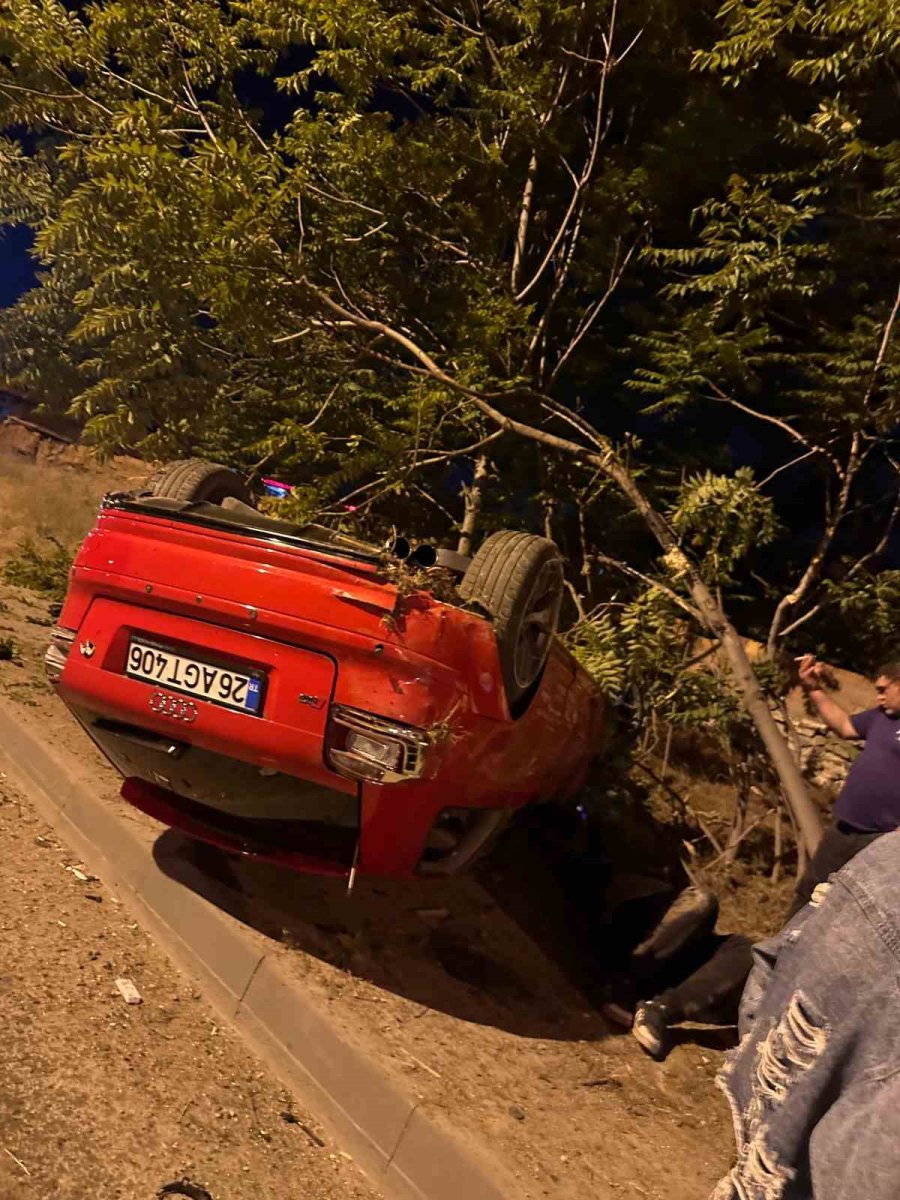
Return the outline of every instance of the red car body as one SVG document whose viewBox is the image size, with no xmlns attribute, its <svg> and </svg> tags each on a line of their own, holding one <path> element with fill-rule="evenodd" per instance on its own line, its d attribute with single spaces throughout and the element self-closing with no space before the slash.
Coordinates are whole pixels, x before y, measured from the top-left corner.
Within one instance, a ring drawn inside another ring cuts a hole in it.
<svg viewBox="0 0 900 1200">
<path fill-rule="evenodd" d="M 261 518 L 252 529 L 207 505 L 181 505 L 108 497 L 72 568 L 68 592 L 48 654 L 48 670 L 59 694 L 125 779 L 121 794 L 133 805 L 194 837 L 304 872 L 408 877 L 424 870 L 450 874 L 462 867 L 506 814 L 535 801 L 572 797 L 581 787 L 605 723 L 605 705 L 590 678 L 557 638 L 525 710 L 513 715 L 507 702 L 492 623 L 480 614 L 439 601 L 425 590 L 404 594 L 385 577 L 379 556 L 290 534 L 281 523 Z M 213 690 L 200 697 L 192 684 L 205 679 Z M 250 704 L 248 688 L 258 711 L 238 710 L 232 701 Z"/>
</svg>

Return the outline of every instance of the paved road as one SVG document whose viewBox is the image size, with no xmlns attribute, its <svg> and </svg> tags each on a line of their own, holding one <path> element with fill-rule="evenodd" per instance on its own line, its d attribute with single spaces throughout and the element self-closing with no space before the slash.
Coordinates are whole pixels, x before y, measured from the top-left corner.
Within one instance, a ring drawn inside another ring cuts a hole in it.
<svg viewBox="0 0 900 1200">
<path fill-rule="evenodd" d="M 90 874 L 42 822 L 26 799 L 0 779 L 0 1199 L 15 1200 L 154 1200 L 164 1185 L 186 1177 L 216 1200 L 375 1200 L 378 1194 L 262 1065 L 231 1032 L 219 1026 L 212 1011 L 98 879 L 81 880 L 69 867 Z M 140 1005 L 127 1005 L 114 985 L 118 978 L 131 979 L 144 999 Z"/>
</svg>

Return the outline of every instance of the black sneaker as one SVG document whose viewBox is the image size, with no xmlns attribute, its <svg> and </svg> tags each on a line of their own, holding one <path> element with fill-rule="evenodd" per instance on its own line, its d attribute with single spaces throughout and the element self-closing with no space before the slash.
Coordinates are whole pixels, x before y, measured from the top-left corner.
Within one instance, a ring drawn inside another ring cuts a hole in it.
<svg viewBox="0 0 900 1200">
<path fill-rule="evenodd" d="M 663 1058 L 668 1047 L 668 1036 L 667 1013 L 663 1005 L 651 1000 L 640 1003 L 635 1011 L 632 1027 L 632 1034 L 644 1050 L 655 1059 Z"/>
</svg>

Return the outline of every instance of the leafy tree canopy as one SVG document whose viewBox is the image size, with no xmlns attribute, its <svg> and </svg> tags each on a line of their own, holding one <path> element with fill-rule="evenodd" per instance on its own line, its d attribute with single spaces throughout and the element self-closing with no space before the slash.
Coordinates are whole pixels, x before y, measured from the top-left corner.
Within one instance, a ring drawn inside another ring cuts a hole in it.
<svg viewBox="0 0 900 1200">
<path fill-rule="evenodd" d="M 898 354 L 896 342 L 900 146 L 896 94 L 900 21 L 896 5 L 840 0 L 729 0 L 725 3 L 507 0 L 185 0 L 147 5 L 132 0 L 0 0 L 0 220 L 34 227 L 42 281 L 0 320 L 5 378 L 81 415 L 101 446 L 133 445 L 148 456 L 196 452 L 282 473 L 300 483 L 293 510 L 378 515 L 442 537 L 455 530 L 474 459 L 485 456 L 492 503 L 482 508 L 487 525 L 514 517 L 559 537 L 575 561 L 572 582 L 583 616 L 625 587 L 689 590 L 681 559 L 660 555 L 631 502 L 590 462 L 503 430 L 491 412 L 609 457 L 629 472 L 701 572 L 775 648 L 792 628 L 814 637 L 821 616 L 882 561 L 895 515 Z"/>
</svg>

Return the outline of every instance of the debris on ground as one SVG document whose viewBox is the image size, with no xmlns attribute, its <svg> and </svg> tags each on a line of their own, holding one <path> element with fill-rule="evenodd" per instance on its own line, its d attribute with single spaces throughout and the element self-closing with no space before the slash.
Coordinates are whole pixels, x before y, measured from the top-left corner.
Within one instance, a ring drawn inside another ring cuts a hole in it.
<svg viewBox="0 0 900 1200">
<path fill-rule="evenodd" d="M 132 1005 L 138 1005 L 142 1003 L 142 997 L 137 988 L 131 980 L 126 978 L 117 978 L 115 981 L 115 987 L 127 1004 Z"/>
<path fill-rule="evenodd" d="M 324 1140 L 318 1135 L 306 1124 L 302 1121 L 291 1111 L 282 1111 L 280 1115 L 282 1119 L 285 1123 L 298 1126 L 307 1136 L 312 1144 L 320 1148 L 324 1148 L 326 1144 Z"/>
<path fill-rule="evenodd" d="M 98 877 L 88 873 L 78 866 L 67 866 L 66 870 L 72 874 L 78 881 L 83 883 L 98 882 Z"/>
<path fill-rule="evenodd" d="M 157 1194 L 157 1200 L 163 1200 L 163 1197 L 172 1196 L 178 1196 L 185 1197 L 189 1200 L 213 1200 L 211 1193 L 205 1188 L 185 1178 L 164 1185 Z"/>
<path fill-rule="evenodd" d="M 444 921 L 450 917 L 450 911 L 446 908 L 417 908 L 412 911 L 422 920 L 427 923 L 436 923 Z"/>
<path fill-rule="evenodd" d="M 4 1147 L 5 1152 L 21 1169 L 25 1174 L 25 1175 L 30 1177 L 32 1173 L 24 1163 L 11 1151 L 8 1148 Z"/>
</svg>

